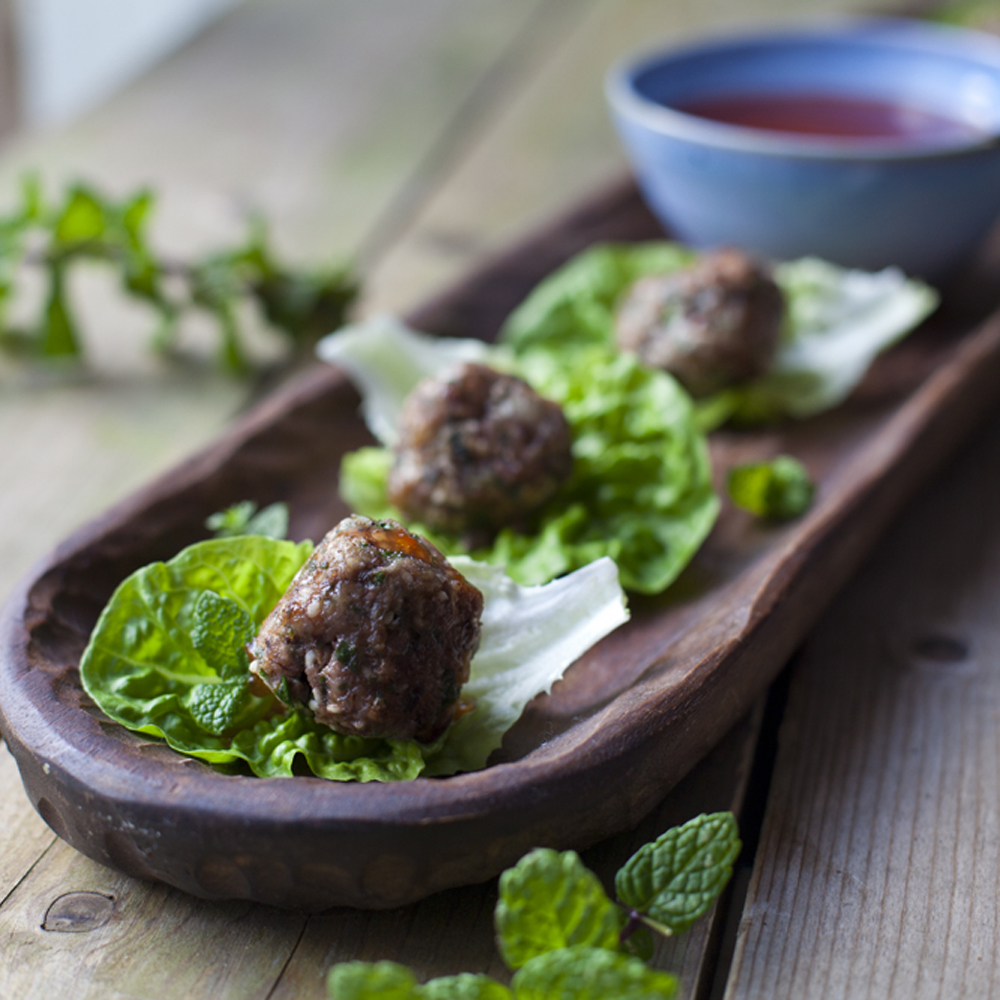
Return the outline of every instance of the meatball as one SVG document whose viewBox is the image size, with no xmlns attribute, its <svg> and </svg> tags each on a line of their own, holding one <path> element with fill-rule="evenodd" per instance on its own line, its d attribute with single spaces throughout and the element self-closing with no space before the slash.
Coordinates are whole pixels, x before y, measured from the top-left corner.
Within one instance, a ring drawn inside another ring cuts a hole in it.
<svg viewBox="0 0 1000 1000">
<path fill-rule="evenodd" d="M 466 363 L 441 378 L 423 380 L 409 396 L 402 410 L 395 461 L 388 480 L 388 499 L 408 517 L 423 522 L 431 528 L 459 535 L 471 546 L 486 543 L 502 526 L 526 527 L 532 513 L 545 503 L 572 472 L 571 432 L 559 405 L 538 395 L 525 381 L 479 364 Z"/>
<path fill-rule="evenodd" d="M 441 734 L 453 718 L 462 685 L 468 680 L 470 664 L 479 644 L 483 595 L 452 567 L 434 546 L 390 520 L 376 521 L 358 516 L 345 519 L 322 540 L 250 644 L 251 669 L 275 690 L 286 680 L 290 697 L 309 706 L 318 721 L 345 735 L 431 742 Z"/>
<path fill-rule="evenodd" d="M 772 362 L 778 342 L 784 307 L 783 295 L 766 268 L 737 248 L 725 248 L 704 254 L 694 265 L 671 274 L 645 277 L 634 284 L 618 308 L 616 320 L 617 345 L 623 350 L 636 353 L 646 365 L 671 372 L 694 396 L 705 396 L 731 384 L 763 375 Z"/>
</svg>

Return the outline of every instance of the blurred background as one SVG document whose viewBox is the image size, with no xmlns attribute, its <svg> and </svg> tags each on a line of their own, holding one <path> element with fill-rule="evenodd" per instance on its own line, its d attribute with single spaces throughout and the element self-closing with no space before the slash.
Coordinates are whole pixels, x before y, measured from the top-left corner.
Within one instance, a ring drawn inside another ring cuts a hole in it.
<svg viewBox="0 0 1000 1000">
<path fill-rule="evenodd" d="M 504 246 L 626 169 L 605 108 L 602 80 L 611 62 L 637 47 L 745 25 L 843 14 L 866 6 L 859 0 L 709 0 L 695 4 L 671 0 L 16 0 L 0 1 L 0 220 L 17 213 L 25 176 L 36 175 L 49 202 L 62 205 L 68 185 L 82 179 L 112 202 L 145 187 L 156 199 L 148 214 L 148 243 L 164 261 L 184 262 L 244 241 L 252 212 L 266 218 L 273 252 L 291 268 L 348 265 L 363 287 L 354 311 L 406 310 L 460 276 L 479 257 Z M 274 382 L 274 364 L 287 356 L 285 342 L 266 331 L 254 309 L 240 314 L 252 363 L 250 376 L 234 377 L 217 367 L 218 337 L 212 315 L 185 320 L 169 358 L 150 349 L 157 318 L 147 306 L 121 295 L 118 279 L 106 266 L 83 263 L 67 275 L 65 292 L 84 356 L 80 362 L 49 365 L 0 357 L 0 522 L 12 528 L 0 533 L 0 595 L 69 531 L 202 445 Z M 46 292 L 28 265 L 4 297 L 8 326 L 34 325 Z"/>
</svg>

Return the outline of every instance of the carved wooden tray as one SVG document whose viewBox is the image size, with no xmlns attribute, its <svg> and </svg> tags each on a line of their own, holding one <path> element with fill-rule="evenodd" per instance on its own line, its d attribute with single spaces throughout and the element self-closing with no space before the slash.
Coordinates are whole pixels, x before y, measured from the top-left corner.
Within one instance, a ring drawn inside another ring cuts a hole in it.
<svg viewBox="0 0 1000 1000">
<path fill-rule="evenodd" d="M 204 536 L 205 516 L 243 498 L 290 504 L 292 536 L 318 538 L 346 512 L 334 489 L 341 454 L 371 440 L 357 414 L 358 397 L 338 371 L 318 365 L 238 422 L 217 443 L 67 539 L 15 593 L 0 621 L 0 724 L 35 808 L 59 835 L 96 861 L 209 898 L 243 898 L 307 910 L 339 905 L 389 907 L 493 876 L 533 846 L 582 847 L 636 824 L 734 723 L 779 670 L 804 634 L 908 496 L 949 454 L 1000 393 L 1000 319 L 988 319 L 990 272 L 981 270 L 946 294 L 946 306 L 923 329 L 883 357 L 847 405 L 818 419 L 756 433 L 716 433 L 711 446 L 717 471 L 749 458 L 785 451 L 804 459 L 820 486 L 810 513 L 786 527 L 769 527 L 728 506 L 704 548 L 668 595 L 632 600 L 633 620 L 578 661 L 550 696 L 535 700 L 510 734 L 498 761 L 480 773 L 386 785 L 226 776 L 106 720 L 81 691 L 76 664 L 102 606 L 125 575 Z M 606 189 L 409 318 L 416 326 L 448 335 L 492 337 L 505 316 L 543 275 L 595 239 L 652 239 L 662 235 L 628 181 Z"/>
</svg>

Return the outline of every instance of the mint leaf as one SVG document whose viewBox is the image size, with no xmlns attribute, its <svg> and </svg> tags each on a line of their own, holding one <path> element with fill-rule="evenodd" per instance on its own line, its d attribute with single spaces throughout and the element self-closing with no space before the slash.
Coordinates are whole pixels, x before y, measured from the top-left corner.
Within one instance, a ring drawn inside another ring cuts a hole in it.
<svg viewBox="0 0 1000 1000">
<path fill-rule="evenodd" d="M 799 461 L 789 455 L 780 455 L 770 461 L 743 465 L 730 470 L 728 477 L 728 492 L 734 503 L 762 518 L 786 520 L 799 516 L 811 505 L 815 488 L 807 470 Z"/>
<path fill-rule="evenodd" d="M 215 537 L 235 537 L 243 535 L 258 535 L 283 540 L 287 535 L 289 515 L 287 505 L 278 501 L 258 511 L 256 502 L 249 500 L 244 500 L 222 511 L 211 515 L 205 522 L 206 527 L 214 533 Z"/>
<path fill-rule="evenodd" d="M 733 864 L 741 848 L 736 821 L 730 812 L 701 815 L 680 826 L 668 830 L 655 841 L 642 847 L 617 873 L 615 886 L 619 900 L 625 905 L 645 915 L 667 934 L 681 933 L 706 912 L 731 877 Z"/>
<path fill-rule="evenodd" d="M 105 234 L 105 214 L 101 203 L 94 193 L 78 185 L 70 189 L 67 202 L 56 222 L 55 231 L 56 241 L 63 244 L 94 241 L 99 239 Z"/>
<path fill-rule="evenodd" d="M 332 1000 L 420 1000 L 511 1000 L 512 994 L 506 987 L 487 976 L 468 973 L 434 979 L 422 986 L 417 984 L 414 974 L 405 966 L 389 961 L 373 963 L 354 961 L 337 965 L 330 971 L 327 981 L 328 994 Z"/>
<path fill-rule="evenodd" d="M 548 952 L 532 959 L 514 975 L 512 984 L 515 1000 L 649 1000 L 668 1000 L 676 994 L 678 980 L 671 974 L 650 969 L 639 959 L 601 948 L 573 947 Z"/>
<path fill-rule="evenodd" d="M 418 989 L 418 996 L 423 1000 L 512 1000 L 512 995 L 509 989 L 500 983 L 485 975 L 479 974 L 464 973 L 455 976 L 441 977 L 429 981 Z"/>
<path fill-rule="evenodd" d="M 199 598 L 195 607 L 191 629 L 192 644 L 209 666 L 224 679 L 228 680 L 239 677 L 246 678 L 249 664 L 245 647 L 255 636 L 255 625 L 244 609 L 235 601 L 211 591 L 205 591 Z"/>
<path fill-rule="evenodd" d="M 250 520 L 247 526 L 247 533 L 260 535 L 277 539 L 283 539 L 287 536 L 289 517 L 288 507 L 285 503 L 276 502 L 258 511 Z"/>
<path fill-rule="evenodd" d="M 43 356 L 51 358 L 60 357 L 80 357 L 81 351 L 75 325 L 68 308 L 65 286 L 65 268 L 61 265 L 53 265 L 51 270 L 49 292 L 40 332 L 40 345 Z"/>
<path fill-rule="evenodd" d="M 375 963 L 354 961 L 335 965 L 328 975 L 327 988 L 331 1000 L 417 1000 L 420 995 L 418 986 L 412 972 L 404 966 L 390 961 L 382 961 Z"/>
<path fill-rule="evenodd" d="M 250 702 L 250 695 L 245 678 L 224 683 L 203 683 L 193 686 L 188 696 L 187 707 L 195 723 L 212 735 L 221 735 L 233 726 L 242 710 Z"/>
<path fill-rule="evenodd" d="M 500 894 L 495 913 L 495 923 L 498 935 L 498 947 L 505 962 L 512 969 L 519 968 L 536 956 L 571 945 L 583 945 L 616 949 L 623 918 L 621 911 L 607 896 L 597 877 L 584 866 L 575 852 L 539 848 L 525 855 L 517 865 L 501 874 L 499 885 Z"/>
</svg>

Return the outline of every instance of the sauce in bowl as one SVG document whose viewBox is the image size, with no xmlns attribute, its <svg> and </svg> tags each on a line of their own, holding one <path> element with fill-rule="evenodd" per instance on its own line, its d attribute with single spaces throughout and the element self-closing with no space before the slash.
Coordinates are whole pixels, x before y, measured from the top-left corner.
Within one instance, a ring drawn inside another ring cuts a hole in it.
<svg viewBox="0 0 1000 1000">
<path fill-rule="evenodd" d="M 966 121 L 946 116 L 911 105 L 871 98 L 819 93 L 789 94 L 750 93 L 717 95 L 671 106 L 684 113 L 721 123 L 767 131 L 825 138 L 893 141 L 916 145 L 959 145 L 984 138 L 988 134 Z"/>
</svg>

